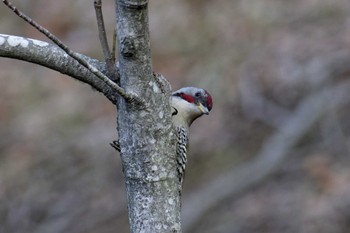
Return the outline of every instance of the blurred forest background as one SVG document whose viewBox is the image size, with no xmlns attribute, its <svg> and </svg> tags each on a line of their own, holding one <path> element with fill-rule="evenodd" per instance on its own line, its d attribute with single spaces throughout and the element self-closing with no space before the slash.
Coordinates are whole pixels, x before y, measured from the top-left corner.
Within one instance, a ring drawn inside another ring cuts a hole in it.
<svg viewBox="0 0 350 233">
<path fill-rule="evenodd" d="M 183 197 L 183 225 L 188 233 L 339 233 L 350 232 L 350 0 L 296 0 L 292 1 L 274 0 L 150 0 L 150 16 L 151 40 L 154 70 L 166 76 L 175 90 L 183 86 L 198 86 L 207 89 L 214 97 L 214 106 L 210 115 L 200 119 L 192 126 L 191 147 Z M 119 156 L 108 144 L 116 138 L 115 107 L 104 97 L 86 85 L 53 71 L 36 65 L 0 57 L 0 233 L 34 232 L 39 233 L 98 233 L 128 232 L 126 198 Z M 15 4 L 35 20 L 55 34 L 74 50 L 98 59 L 102 59 L 92 1 L 15 0 Z M 24 36 L 45 40 L 45 38 L 0 4 L 0 33 Z M 114 1 L 103 1 L 106 25 L 110 39 L 114 25 Z"/>
</svg>

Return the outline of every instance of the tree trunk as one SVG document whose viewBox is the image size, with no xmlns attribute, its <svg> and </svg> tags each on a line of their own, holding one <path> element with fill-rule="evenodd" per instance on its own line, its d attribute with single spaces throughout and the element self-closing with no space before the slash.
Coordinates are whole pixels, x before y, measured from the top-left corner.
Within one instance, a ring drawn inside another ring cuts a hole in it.
<svg viewBox="0 0 350 233">
<path fill-rule="evenodd" d="M 27 38 L 4 35 L 0 35 L 0 57 L 8 57 L 35 63 L 58 71 L 90 85 L 105 95 L 113 104 L 117 104 L 118 110 L 118 133 L 128 201 L 129 217 L 131 232 L 136 233 L 142 232 L 149 233 L 181 232 L 180 215 L 181 210 L 180 199 L 180 185 L 176 171 L 176 140 L 171 118 L 171 107 L 169 102 L 170 92 L 170 87 L 161 76 L 153 74 L 151 60 L 148 21 L 148 0 L 116 0 L 118 47 L 119 68 L 120 76 L 119 81 L 127 96 L 136 96 L 138 101 L 132 101 L 132 97 L 126 100 L 118 95 L 118 91 L 114 88 L 116 84 L 112 86 L 91 73 L 85 66 L 78 62 L 55 45 Z M 88 57 L 78 54 L 93 66 L 93 70 L 97 70 L 107 73 L 104 64 Z"/>
<path fill-rule="evenodd" d="M 150 232 L 154 233 L 175 232 L 181 232 L 180 217 L 180 206 L 179 183 L 176 175 L 175 144 L 175 137 L 171 121 L 171 109 L 169 101 L 169 91 L 163 92 L 153 74 L 150 53 L 147 0 L 116 0 L 118 47 L 118 51 L 120 74 L 120 85 L 128 92 L 134 93 L 146 102 L 145 106 L 130 103 L 121 98 L 118 102 L 118 126 L 119 140 L 127 193 L 130 227 L 132 232 Z"/>
</svg>

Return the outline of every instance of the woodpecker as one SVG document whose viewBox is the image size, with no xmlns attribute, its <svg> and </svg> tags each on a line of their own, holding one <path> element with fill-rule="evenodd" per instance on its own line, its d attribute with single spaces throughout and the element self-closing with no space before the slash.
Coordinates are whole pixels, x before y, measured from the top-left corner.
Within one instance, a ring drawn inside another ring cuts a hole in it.
<svg viewBox="0 0 350 233">
<path fill-rule="evenodd" d="M 191 125 L 195 120 L 203 115 L 208 115 L 212 108 L 213 104 L 211 95 L 205 90 L 200 88 L 192 87 L 184 87 L 172 93 L 171 100 L 171 105 L 173 109 L 172 113 L 172 117 L 173 125 L 175 126 L 177 135 L 177 146 L 176 150 L 177 162 L 177 167 L 178 175 L 180 183 L 182 183 L 184 178 L 185 169 L 187 160 L 187 155 L 189 140 L 189 129 Z"/>
</svg>

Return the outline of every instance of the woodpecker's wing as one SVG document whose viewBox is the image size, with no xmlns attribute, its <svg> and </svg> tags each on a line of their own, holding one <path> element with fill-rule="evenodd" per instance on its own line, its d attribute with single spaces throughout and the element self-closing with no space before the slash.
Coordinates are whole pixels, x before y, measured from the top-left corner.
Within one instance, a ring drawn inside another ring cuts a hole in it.
<svg viewBox="0 0 350 233">
<path fill-rule="evenodd" d="M 178 139 L 176 151 L 177 155 L 177 160 L 178 166 L 177 168 L 178 172 L 178 176 L 181 183 L 183 182 L 185 171 L 187 160 L 187 155 L 188 137 L 188 132 L 185 128 L 181 127 L 177 127 L 177 133 Z"/>
</svg>

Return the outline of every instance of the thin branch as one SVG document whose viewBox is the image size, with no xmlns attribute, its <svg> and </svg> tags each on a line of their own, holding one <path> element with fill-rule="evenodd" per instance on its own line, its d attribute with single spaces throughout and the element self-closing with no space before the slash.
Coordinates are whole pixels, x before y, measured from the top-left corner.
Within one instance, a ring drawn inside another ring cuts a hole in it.
<svg viewBox="0 0 350 233">
<path fill-rule="evenodd" d="M 143 106 L 144 101 L 139 98 L 135 94 L 126 93 L 124 89 L 119 86 L 96 68 L 93 66 L 77 53 L 68 48 L 68 47 L 55 36 L 45 28 L 40 25 L 33 20 L 15 7 L 14 5 L 7 0 L 3 0 L 3 3 L 8 7 L 18 16 L 23 19 L 35 28 L 42 33 L 73 58 L 104 82 L 108 85 L 115 89 L 116 92 L 126 100 L 130 102 L 135 102 Z"/>
<path fill-rule="evenodd" d="M 117 71 L 115 65 L 115 61 L 112 56 L 111 52 L 109 48 L 104 22 L 102 10 L 102 1 L 100 0 L 94 0 L 94 4 L 97 22 L 99 34 L 99 38 L 104 56 L 107 68 L 108 71 L 113 78 L 113 82 L 117 80 Z"/>
<path fill-rule="evenodd" d="M 116 49 L 117 45 L 116 47 L 117 43 L 117 33 L 116 29 L 114 29 L 113 36 L 112 51 L 112 57 L 115 62 L 116 58 Z"/>
</svg>

